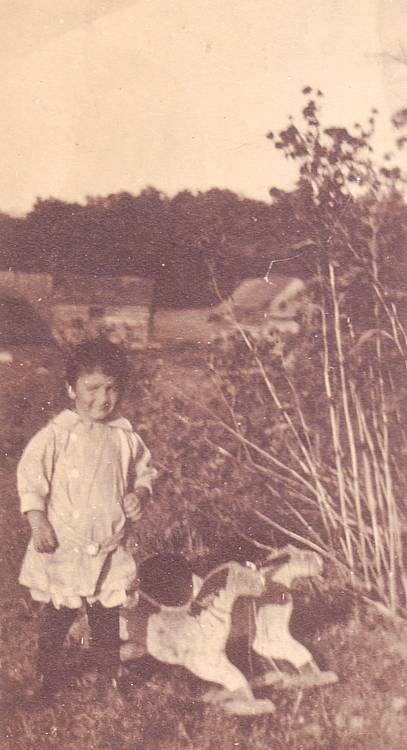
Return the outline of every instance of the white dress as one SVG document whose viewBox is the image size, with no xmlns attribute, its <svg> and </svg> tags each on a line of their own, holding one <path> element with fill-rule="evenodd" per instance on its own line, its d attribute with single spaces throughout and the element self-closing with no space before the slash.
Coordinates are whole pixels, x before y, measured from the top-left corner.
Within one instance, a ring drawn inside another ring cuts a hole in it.
<svg viewBox="0 0 407 750">
<path fill-rule="evenodd" d="M 38 553 L 30 540 L 22 565 L 19 582 L 30 588 L 33 599 L 46 602 L 52 601 L 57 606 L 80 607 L 84 598 L 91 602 L 98 600 L 105 606 L 112 607 L 125 603 L 127 587 L 135 573 L 135 562 L 122 543 L 126 519 L 122 504 L 125 494 L 141 486 L 151 490 L 151 482 L 156 474 L 150 463 L 151 454 L 126 418 L 119 418 L 107 423 L 84 423 L 75 412 L 66 409 L 35 435 L 26 447 L 17 469 L 17 479 L 22 513 L 32 510 L 44 510 L 58 538 L 58 548 L 52 553 Z"/>
</svg>

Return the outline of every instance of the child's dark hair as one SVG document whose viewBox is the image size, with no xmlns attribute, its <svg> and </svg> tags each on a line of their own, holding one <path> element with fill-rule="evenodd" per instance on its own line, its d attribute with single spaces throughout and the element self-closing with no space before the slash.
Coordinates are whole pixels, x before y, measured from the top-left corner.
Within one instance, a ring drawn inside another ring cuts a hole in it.
<svg viewBox="0 0 407 750">
<path fill-rule="evenodd" d="M 69 385 L 74 388 L 79 377 L 83 374 L 99 369 L 107 376 L 114 377 L 121 392 L 125 389 L 130 373 L 130 363 L 125 351 L 119 346 L 110 341 L 105 336 L 98 336 L 97 338 L 84 340 L 70 350 L 66 364 L 66 380 Z"/>
</svg>

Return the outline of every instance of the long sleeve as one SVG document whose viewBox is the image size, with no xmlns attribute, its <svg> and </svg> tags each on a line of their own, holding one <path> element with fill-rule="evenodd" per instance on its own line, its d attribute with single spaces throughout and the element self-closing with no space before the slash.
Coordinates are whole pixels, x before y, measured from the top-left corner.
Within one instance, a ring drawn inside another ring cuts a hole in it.
<svg viewBox="0 0 407 750">
<path fill-rule="evenodd" d="M 138 435 L 133 434 L 134 444 L 134 489 L 141 487 L 146 487 L 151 493 L 152 489 L 152 481 L 157 477 L 157 471 L 151 464 L 151 453 L 142 440 Z"/>
<path fill-rule="evenodd" d="M 26 447 L 17 467 L 17 484 L 20 501 L 21 512 L 25 513 L 30 510 L 38 510 L 45 511 L 50 489 L 54 461 L 55 441 L 53 428 L 49 425 L 34 435 Z"/>
</svg>

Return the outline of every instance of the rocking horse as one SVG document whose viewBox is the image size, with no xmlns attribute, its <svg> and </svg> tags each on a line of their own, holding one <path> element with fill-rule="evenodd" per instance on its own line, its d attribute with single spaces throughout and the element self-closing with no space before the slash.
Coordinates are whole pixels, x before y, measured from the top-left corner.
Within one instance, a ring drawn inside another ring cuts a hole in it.
<svg viewBox="0 0 407 750">
<path fill-rule="evenodd" d="M 275 708 L 271 700 L 254 698 L 252 688 L 273 685 L 277 687 L 307 687 L 329 684 L 338 681 L 335 673 L 321 671 L 308 650 L 290 634 L 289 623 L 293 608 L 293 601 L 290 589 L 293 580 L 300 577 L 319 576 L 322 571 L 322 560 L 317 553 L 288 545 L 270 558 L 259 569 L 252 563 L 244 565 L 232 561 L 217 567 L 203 580 L 194 575 L 188 562 L 182 558 L 170 555 L 158 555 L 145 561 L 139 568 L 139 587 L 129 605 L 122 610 L 121 623 L 122 639 L 121 662 L 129 662 L 147 654 L 164 663 L 182 666 L 203 680 L 218 684 L 219 688 L 208 692 L 204 698 L 206 702 L 219 704 L 226 712 L 234 714 L 248 714 L 271 713 Z M 249 681 L 240 669 L 231 662 L 226 653 L 227 642 L 246 636 L 250 648 L 265 661 L 268 668 L 265 673 Z M 296 670 L 294 675 L 289 675 L 276 668 L 275 660 L 283 660 L 290 663 Z"/>
</svg>

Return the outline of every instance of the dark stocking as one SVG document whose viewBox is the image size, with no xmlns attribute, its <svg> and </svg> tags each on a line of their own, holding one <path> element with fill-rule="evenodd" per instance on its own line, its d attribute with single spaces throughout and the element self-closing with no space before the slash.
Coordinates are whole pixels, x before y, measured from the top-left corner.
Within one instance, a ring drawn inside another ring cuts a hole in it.
<svg viewBox="0 0 407 750">
<path fill-rule="evenodd" d="M 117 674 L 117 670 L 120 662 L 120 641 L 119 618 L 119 607 L 105 608 L 98 602 L 92 605 L 88 605 L 88 620 L 91 631 L 92 647 L 95 663 L 98 671 L 109 677 L 113 677 Z"/>
<path fill-rule="evenodd" d="M 38 673 L 42 675 L 44 688 L 50 690 L 62 683 L 62 672 L 61 657 L 64 640 L 70 627 L 75 619 L 77 614 L 77 610 L 64 607 L 56 609 L 51 602 L 46 606 L 42 614 L 42 620 L 40 625 L 38 649 Z"/>
</svg>

